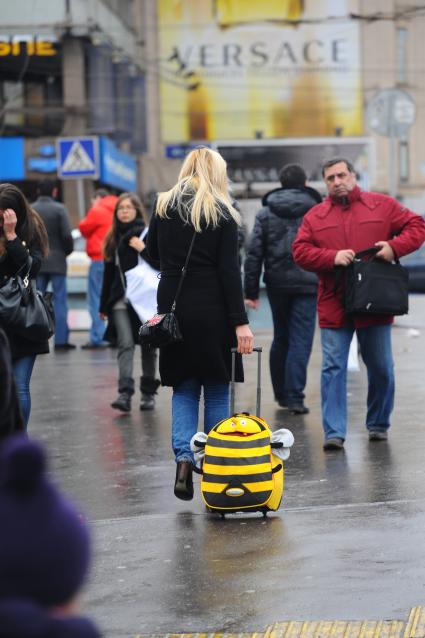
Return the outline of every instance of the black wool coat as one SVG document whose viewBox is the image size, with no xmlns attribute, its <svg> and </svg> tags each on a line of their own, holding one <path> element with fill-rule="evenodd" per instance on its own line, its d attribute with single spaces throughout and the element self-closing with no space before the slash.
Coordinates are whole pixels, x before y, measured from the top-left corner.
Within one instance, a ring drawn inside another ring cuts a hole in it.
<svg viewBox="0 0 425 638">
<path fill-rule="evenodd" d="M 28 261 L 28 255 L 30 255 L 32 262 L 30 272 L 30 278 L 35 279 L 40 269 L 43 258 L 40 248 L 36 245 L 25 246 L 18 237 L 13 240 L 6 242 L 6 249 L 7 253 L 0 261 L 0 286 L 19 271 Z M 0 325 L 5 332 L 9 342 L 13 361 L 30 355 L 48 353 L 49 349 L 48 341 L 33 341 L 20 335 L 15 335 L 9 326 L 5 325 Z"/>
<path fill-rule="evenodd" d="M 0 443 L 10 435 L 24 430 L 23 422 L 13 374 L 11 356 L 8 340 L 3 330 L 0 329 Z"/>
<path fill-rule="evenodd" d="M 235 326 L 249 323 L 244 305 L 238 257 L 238 226 L 230 216 L 225 216 L 216 228 L 208 227 L 197 233 L 188 267 L 188 273 L 184 281 L 180 295 L 177 301 L 176 314 L 183 337 L 183 341 L 160 349 L 159 367 L 162 385 L 175 386 L 190 378 L 195 378 L 202 382 L 229 383 L 231 371 L 231 347 L 237 345 Z M 171 208 L 168 212 L 168 218 L 160 218 L 155 215 L 151 219 L 147 242 L 148 251 L 151 257 L 160 261 L 161 276 L 157 296 L 159 313 L 169 312 L 176 292 L 180 276 L 194 231 L 194 227 L 183 222 L 176 209 Z M 237 355 L 236 380 L 243 381 L 243 371 L 241 357 Z"/>
</svg>

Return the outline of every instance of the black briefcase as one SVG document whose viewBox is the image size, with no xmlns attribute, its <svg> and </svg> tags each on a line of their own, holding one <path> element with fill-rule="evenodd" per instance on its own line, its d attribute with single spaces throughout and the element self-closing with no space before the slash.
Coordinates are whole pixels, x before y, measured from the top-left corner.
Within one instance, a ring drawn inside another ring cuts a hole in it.
<svg viewBox="0 0 425 638">
<path fill-rule="evenodd" d="M 408 313 L 408 272 L 396 259 L 395 263 L 374 258 L 380 248 L 374 247 L 356 253 L 353 261 L 349 266 L 344 268 L 344 304 L 346 312 L 350 314 L 377 315 L 375 314 L 403 315 Z"/>
</svg>

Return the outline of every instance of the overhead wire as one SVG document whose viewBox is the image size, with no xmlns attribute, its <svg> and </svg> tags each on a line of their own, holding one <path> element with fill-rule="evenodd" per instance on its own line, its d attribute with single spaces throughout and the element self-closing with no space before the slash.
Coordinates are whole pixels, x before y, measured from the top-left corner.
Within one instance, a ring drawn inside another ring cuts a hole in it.
<svg viewBox="0 0 425 638">
<path fill-rule="evenodd" d="M 353 21 L 359 21 L 372 22 L 388 20 L 412 20 L 420 14 L 425 16 L 425 3 L 394 12 L 376 12 L 372 14 L 357 14 L 351 13 L 344 16 L 329 16 L 322 18 L 291 20 L 279 20 L 278 23 L 293 26 L 301 24 L 317 24 Z M 164 82 L 186 90 L 196 89 L 201 80 L 195 81 L 193 77 L 197 71 L 187 71 L 185 78 L 181 73 L 170 68 L 165 64 L 171 60 L 158 58 L 154 60 L 144 58 L 140 63 L 147 66 L 142 70 L 147 73 L 151 71 L 158 75 L 160 82 Z M 349 67 L 349 72 L 365 74 L 379 72 L 380 76 L 384 74 L 392 75 L 397 72 L 398 67 L 374 67 L 362 65 L 361 67 Z M 112 104 L 119 106 L 135 103 L 133 97 L 118 96 L 111 98 L 96 98 L 96 103 L 105 106 Z M 3 121 L 0 126 L 0 134 L 4 132 L 5 122 L 4 113 L 16 111 L 9 106 L 21 94 L 19 89 L 3 105 L 0 110 L 0 117 Z M 201 26 L 211 26 L 211 23 L 199 23 L 195 25 L 188 23 L 161 23 L 160 29 L 186 27 L 197 28 Z M 27 53 L 15 83 L 20 84 L 23 80 L 28 69 L 31 58 Z M 320 93 L 326 94 L 329 90 L 324 87 L 305 87 L 297 87 L 297 91 Z M 61 70 L 55 75 L 50 68 L 37 68 L 37 76 L 56 77 L 60 76 Z M 215 81 L 207 77 L 202 80 L 209 89 L 223 85 L 219 80 Z M 275 83 L 270 82 L 260 83 L 256 82 L 256 88 L 266 90 L 270 87 L 276 88 Z M 246 83 L 232 81 L 232 90 L 246 90 Z M 408 70 L 409 78 L 423 75 L 425 70 Z M 62 106 L 62 101 L 49 100 L 48 107 Z M 351 87 L 343 88 L 345 93 L 357 93 L 357 89 Z M 179 115 L 179 112 L 165 109 L 163 112 L 170 115 Z M 424 93 L 425 89 L 418 87 L 412 87 L 416 93 Z M 234 110 L 230 113 L 238 114 L 246 112 L 246 110 Z M 303 66 L 303 73 L 313 72 L 313 70 Z M 31 13 L 33 14 L 35 0 L 33 0 Z M 278 69 L 277 72 L 286 73 L 285 69 Z M 332 71 L 338 72 L 338 68 L 332 67 Z M 90 72 L 85 75 L 90 79 Z M 100 72 L 96 77 L 103 77 Z M 320 67 L 317 72 L 325 70 Z M 276 70 L 273 76 L 275 81 L 276 75 Z M 218 115 L 221 111 L 214 110 Z M 227 115 L 231 111 L 224 111 Z M 267 21 L 268 24 L 276 21 Z M 176 60 L 181 65 L 182 61 Z M 369 87 L 368 91 L 374 90 Z"/>
</svg>

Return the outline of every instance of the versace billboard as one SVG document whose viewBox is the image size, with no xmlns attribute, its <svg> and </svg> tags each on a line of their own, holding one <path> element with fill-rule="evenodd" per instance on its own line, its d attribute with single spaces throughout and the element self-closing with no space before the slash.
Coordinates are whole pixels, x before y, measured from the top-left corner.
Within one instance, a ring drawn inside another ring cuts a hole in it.
<svg viewBox="0 0 425 638">
<path fill-rule="evenodd" d="M 159 0 L 160 74 L 162 136 L 164 142 L 185 142 L 193 140 L 241 140 L 245 139 L 326 136 L 356 136 L 362 134 L 362 100 L 360 75 L 359 26 L 349 15 L 357 10 L 357 0 L 272 0 L 260 3 L 256 0 L 201 0 L 193 1 Z"/>
</svg>

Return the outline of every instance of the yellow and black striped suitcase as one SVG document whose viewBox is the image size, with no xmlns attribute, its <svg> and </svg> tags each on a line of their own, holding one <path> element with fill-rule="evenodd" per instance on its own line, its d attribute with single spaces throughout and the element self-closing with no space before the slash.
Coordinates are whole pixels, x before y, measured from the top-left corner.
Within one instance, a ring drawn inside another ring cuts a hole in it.
<svg viewBox="0 0 425 638">
<path fill-rule="evenodd" d="M 266 422 L 258 416 L 245 413 L 234 413 L 235 387 L 234 378 L 236 349 L 232 349 L 232 375 L 231 384 L 230 417 L 220 422 L 209 432 L 205 445 L 205 453 L 201 470 L 201 493 L 208 511 L 224 514 L 242 511 L 261 511 L 265 517 L 267 512 L 277 510 L 281 503 L 284 481 L 283 461 L 273 454 L 273 447 L 282 445 L 272 443 L 272 433 Z M 258 354 L 257 383 L 257 415 L 260 411 L 261 399 L 261 348 L 253 348 Z"/>
</svg>

